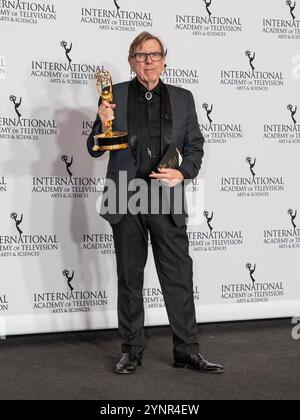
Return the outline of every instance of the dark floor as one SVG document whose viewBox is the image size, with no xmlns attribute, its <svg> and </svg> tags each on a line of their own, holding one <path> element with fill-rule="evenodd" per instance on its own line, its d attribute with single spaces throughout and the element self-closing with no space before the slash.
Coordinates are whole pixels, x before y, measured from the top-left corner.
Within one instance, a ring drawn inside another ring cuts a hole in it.
<svg viewBox="0 0 300 420">
<path fill-rule="evenodd" d="M 144 365 L 133 375 L 116 375 L 111 371 L 119 356 L 120 340 L 116 331 L 83 332 L 11 337 L 0 341 L 0 400 L 6 399 L 91 400 L 212 400 L 268 399 L 283 400 L 300 398 L 300 341 L 293 340 L 291 335 L 292 329 L 291 319 L 200 325 L 201 351 L 211 361 L 224 364 L 227 372 L 223 375 L 208 375 L 172 367 L 172 351 L 170 330 L 166 327 L 150 328 L 146 330 L 147 342 L 147 349 L 144 355 Z"/>
</svg>

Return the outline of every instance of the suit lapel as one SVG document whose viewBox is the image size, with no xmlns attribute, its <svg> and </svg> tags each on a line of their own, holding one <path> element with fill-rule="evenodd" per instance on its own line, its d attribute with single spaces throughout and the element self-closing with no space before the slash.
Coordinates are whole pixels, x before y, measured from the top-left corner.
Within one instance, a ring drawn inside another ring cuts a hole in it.
<svg viewBox="0 0 300 420">
<path fill-rule="evenodd" d="M 136 79 L 134 79 L 129 83 L 128 93 L 127 112 L 128 130 L 129 136 L 128 140 L 131 150 L 136 162 L 139 163 L 139 130 L 138 107 L 138 103 L 137 86 Z"/>
</svg>

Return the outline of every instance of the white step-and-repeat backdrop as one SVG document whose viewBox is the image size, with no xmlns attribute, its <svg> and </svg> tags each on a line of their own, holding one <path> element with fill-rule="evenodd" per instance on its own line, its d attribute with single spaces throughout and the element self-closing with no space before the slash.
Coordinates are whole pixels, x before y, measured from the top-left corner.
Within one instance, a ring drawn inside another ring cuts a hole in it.
<svg viewBox="0 0 300 420">
<path fill-rule="evenodd" d="M 161 37 L 168 48 L 167 67 L 163 78 L 165 82 L 191 90 L 195 96 L 201 128 L 206 139 L 206 152 L 203 169 L 191 188 L 205 195 L 203 224 L 189 227 L 190 252 L 194 262 L 194 287 L 198 321 L 202 322 L 295 316 L 300 314 L 300 198 L 299 194 L 300 106 L 300 1 L 270 0 L 165 0 L 39 0 L 32 1 L 0 0 L 0 326 L 2 333 L 14 334 L 116 327 L 117 280 L 111 227 L 97 215 L 96 201 L 103 188 L 108 156 L 95 160 L 86 151 L 86 140 L 95 117 L 98 97 L 93 76 L 96 69 L 103 67 L 110 70 L 116 83 L 132 78 L 127 61 L 128 47 L 138 33 L 146 29 Z M 146 270 L 144 290 L 147 326 L 168 323 L 162 296 L 151 254 Z"/>
</svg>

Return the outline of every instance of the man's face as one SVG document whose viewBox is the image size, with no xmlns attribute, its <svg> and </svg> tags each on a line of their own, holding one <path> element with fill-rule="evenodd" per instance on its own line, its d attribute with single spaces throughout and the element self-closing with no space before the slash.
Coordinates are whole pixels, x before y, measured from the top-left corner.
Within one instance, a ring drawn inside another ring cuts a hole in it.
<svg viewBox="0 0 300 420">
<path fill-rule="evenodd" d="M 129 62 L 133 70 L 136 74 L 138 78 L 142 83 L 149 84 L 149 83 L 153 84 L 157 83 L 164 68 L 165 60 L 164 56 L 160 61 L 153 61 L 150 56 L 147 56 L 146 62 L 139 62 L 133 57 L 129 57 Z M 134 53 L 156 53 L 161 52 L 161 48 L 159 43 L 155 40 L 149 40 L 135 50 Z"/>
</svg>

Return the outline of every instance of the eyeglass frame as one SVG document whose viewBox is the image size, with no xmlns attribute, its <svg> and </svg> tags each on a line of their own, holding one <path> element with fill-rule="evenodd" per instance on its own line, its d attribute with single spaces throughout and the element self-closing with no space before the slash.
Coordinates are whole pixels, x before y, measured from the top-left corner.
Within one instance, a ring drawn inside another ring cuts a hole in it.
<svg viewBox="0 0 300 420">
<path fill-rule="evenodd" d="M 138 63 L 142 63 L 147 62 L 149 56 L 150 56 L 152 61 L 155 62 L 160 62 L 167 54 L 167 50 L 166 53 L 159 51 L 153 51 L 155 52 L 148 53 L 138 52 L 133 54 L 131 57 L 135 59 Z M 158 60 L 153 60 L 152 54 L 160 54 L 160 59 Z M 138 55 L 144 55 L 144 60 L 139 61 L 136 57 Z"/>
</svg>

